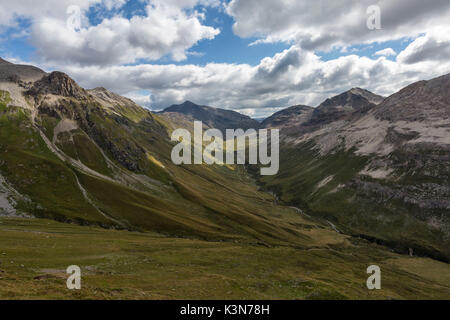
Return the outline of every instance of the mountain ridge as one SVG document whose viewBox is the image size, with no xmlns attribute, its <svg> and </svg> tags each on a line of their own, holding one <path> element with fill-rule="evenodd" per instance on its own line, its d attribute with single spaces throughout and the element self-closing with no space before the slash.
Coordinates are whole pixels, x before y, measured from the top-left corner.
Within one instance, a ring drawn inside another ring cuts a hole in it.
<svg viewBox="0 0 450 320">
<path fill-rule="evenodd" d="M 363 89 L 357 88 L 353 88 L 332 98 L 327 99 L 314 109 L 314 111 L 309 123 L 323 125 L 339 120 L 347 118 L 356 112 L 365 113 L 367 112 L 376 105 L 384 100 L 384 98 Z"/>
<path fill-rule="evenodd" d="M 314 111 L 314 108 L 304 105 L 297 105 L 282 110 L 275 113 L 269 117 L 262 121 L 261 126 L 265 128 L 280 128 L 285 127 L 296 126 L 300 125 L 309 121 Z"/>
<path fill-rule="evenodd" d="M 9 81 L 16 82 L 20 81 L 25 82 L 33 82 L 39 79 L 48 74 L 41 69 L 34 66 L 28 65 L 14 64 L 5 60 L 0 58 L 0 81 Z"/>
<path fill-rule="evenodd" d="M 158 113 L 159 115 L 181 114 L 187 116 L 192 119 L 198 121 L 202 121 L 207 126 L 211 128 L 215 128 L 225 132 L 226 129 L 241 129 L 245 130 L 259 127 L 259 123 L 255 120 L 245 115 L 239 113 L 235 111 L 198 105 L 190 101 L 187 101 L 178 105 L 173 105 Z"/>
<path fill-rule="evenodd" d="M 169 136 L 173 125 L 163 118 L 135 104 L 130 100 L 103 89 L 84 90 L 64 73 L 53 72 L 25 86 L 12 81 L 0 81 L 0 173 L 9 189 L 18 191 L 7 196 L 8 203 L 14 206 L 15 214 L 8 206 L 8 214 L 19 216 L 23 213 L 36 217 L 53 219 L 58 221 L 138 231 L 151 231 L 166 235 L 199 238 L 209 240 L 243 241 L 247 243 L 281 244 L 304 243 L 305 237 L 299 227 L 302 217 L 292 216 L 292 210 L 273 205 L 273 197 L 259 190 L 240 167 L 220 166 L 175 166 L 171 160 L 171 151 L 174 145 Z M 271 210 L 277 211 L 276 217 L 270 214 Z M 297 220 L 298 225 L 290 223 Z"/>
</svg>

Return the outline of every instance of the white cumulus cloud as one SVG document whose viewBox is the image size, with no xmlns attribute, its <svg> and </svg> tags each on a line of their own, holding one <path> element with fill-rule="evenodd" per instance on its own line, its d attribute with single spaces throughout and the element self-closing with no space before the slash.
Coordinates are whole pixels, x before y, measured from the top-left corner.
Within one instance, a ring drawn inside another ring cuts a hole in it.
<svg viewBox="0 0 450 320">
<path fill-rule="evenodd" d="M 240 111 L 259 117 L 267 115 L 281 108 L 299 104 L 316 106 L 329 97 L 343 92 L 353 87 L 362 87 L 381 95 L 389 95 L 413 82 L 439 76 L 450 71 L 450 61 L 425 61 L 413 64 L 387 60 L 384 56 L 375 59 L 350 55 L 326 61 L 310 51 L 306 51 L 295 45 L 276 55 L 262 59 L 258 65 L 252 66 L 245 64 L 225 64 L 211 63 L 204 66 L 188 65 L 168 65 L 146 64 L 131 66 L 75 66 L 61 65 L 57 67 L 73 76 L 83 86 L 88 88 L 103 86 L 120 94 L 124 94 L 132 98 L 137 102 L 156 110 L 160 110 L 172 104 L 190 100 L 197 103 Z M 144 90 L 152 94 L 138 93 Z"/>
<path fill-rule="evenodd" d="M 388 57 L 391 56 L 395 56 L 397 55 L 396 51 L 391 48 L 385 48 L 387 49 L 380 50 L 374 53 L 375 56 L 384 56 Z"/>
<path fill-rule="evenodd" d="M 256 43 L 282 41 L 295 43 L 304 49 L 313 50 L 328 50 L 334 47 L 345 47 L 355 44 L 380 42 L 407 37 L 416 37 L 435 26 L 450 28 L 450 1 L 446 0 L 425 1 L 421 0 L 343 0 L 339 1 L 331 0 L 318 0 L 314 1 L 306 0 L 232 0 L 227 6 L 227 12 L 235 18 L 234 32 L 241 37 L 247 37 L 256 36 L 260 38 Z M 379 6 L 381 15 L 381 30 L 370 30 L 367 26 L 368 15 L 367 8 L 373 5 Z"/>
<path fill-rule="evenodd" d="M 31 34 L 30 39 L 41 58 L 47 61 L 71 63 L 83 65 L 106 65 L 135 63 L 138 59 L 157 60 L 169 54 L 176 62 L 187 58 L 188 50 L 199 41 L 212 39 L 219 34 L 220 30 L 203 24 L 203 14 L 192 10 L 188 10 L 199 4 L 217 6 L 217 0 L 192 0 L 172 1 L 150 0 L 146 6 L 145 15 L 136 15 L 129 19 L 122 16 L 118 13 L 112 17 L 103 19 L 99 24 L 89 25 L 85 16 L 85 11 L 95 5 L 103 5 L 106 9 L 119 8 L 124 4 L 124 0 L 108 0 L 44 1 L 42 6 L 30 1 L 8 1 L 0 4 L 0 13 L 6 9 L 8 13 L 4 20 L 10 23 L 19 17 L 29 18 L 31 22 Z M 79 6 L 83 23 L 80 30 L 67 27 L 68 14 L 66 9 L 74 5 Z"/>
<path fill-rule="evenodd" d="M 398 61 L 407 64 L 414 64 L 426 61 L 441 61 L 444 63 L 450 61 L 450 29 L 441 28 L 437 28 L 424 35 L 417 38 L 402 52 L 397 57 Z"/>
</svg>

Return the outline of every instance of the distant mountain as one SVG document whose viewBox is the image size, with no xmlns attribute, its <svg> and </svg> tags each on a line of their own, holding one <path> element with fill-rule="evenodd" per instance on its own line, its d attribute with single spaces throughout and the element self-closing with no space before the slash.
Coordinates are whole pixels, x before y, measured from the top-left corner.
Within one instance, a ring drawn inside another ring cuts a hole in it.
<svg viewBox="0 0 450 320">
<path fill-rule="evenodd" d="M 251 118 L 253 119 L 260 123 L 261 123 L 267 118 Z"/>
<path fill-rule="evenodd" d="M 350 90 L 326 100 L 317 107 L 313 108 L 308 106 L 301 105 L 288 108 L 276 113 L 262 122 L 262 127 L 269 128 L 279 128 L 287 135 L 291 135 L 296 136 L 315 131 L 325 126 L 333 126 L 337 123 L 347 123 L 356 119 L 362 116 L 384 100 L 384 98 L 369 91 L 358 88 L 354 88 Z"/>
<path fill-rule="evenodd" d="M 363 89 L 357 88 L 353 88 L 353 89 L 326 100 L 315 109 L 311 117 L 310 122 L 312 124 L 317 124 L 324 125 L 339 120 L 347 118 L 356 112 L 364 112 L 382 102 L 384 98 Z"/>
<path fill-rule="evenodd" d="M 174 114 L 187 116 L 190 120 L 202 121 L 207 127 L 219 129 L 223 132 L 227 129 L 242 129 L 246 130 L 252 128 L 256 129 L 260 126 L 259 122 L 247 116 L 234 111 L 216 108 L 205 106 L 201 106 L 189 101 L 187 101 L 182 104 L 172 106 L 159 113 L 164 116 L 170 117 L 174 119 Z"/>
<path fill-rule="evenodd" d="M 261 124 L 262 127 L 267 128 L 278 128 L 293 127 L 301 125 L 309 121 L 314 111 L 314 108 L 307 106 L 301 105 L 297 105 L 283 110 L 276 113 L 264 120 Z"/>
</svg>

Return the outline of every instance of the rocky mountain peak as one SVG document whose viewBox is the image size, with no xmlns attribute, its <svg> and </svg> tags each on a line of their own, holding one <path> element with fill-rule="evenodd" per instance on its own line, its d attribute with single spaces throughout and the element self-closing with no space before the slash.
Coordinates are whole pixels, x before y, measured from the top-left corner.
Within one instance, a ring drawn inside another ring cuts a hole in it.
<svg viewBox="0 0 450 320">
<path fill-rule="evenodd" d="M 200 112 L 205 109 L 209 109 L 209 107 L 197 105 L 191 101 L 188 100 L 178 105 L 173 105 L 163 111 L 166 112 L 179 112 L 183 113 Z"/>
<path fill-rule="evenodd" d="M 130 99 L 119 95 L 103 87 L 99 87 L 92 89 L 86 91 L 93 96 L 97 101 L 105 107 L 114 109 L 116 106 L 120 106 L 130 108 L 134 108 L 138 107 L 136 103 Z"/>
<path fill-rule="evenodd" d="M 191 101 L 188 100 L 184 102 L 180 105 L 185 107 L 194 106 L 199 106 Z"/>
<path fill-rule="evenodd" d="M 110 91 L 103 87 L 97 87 L 93 89 L 88 90 L 94 92 L 102 92 L 106 93 Z"/>
<path fill-rule="evenodd" d="M 101 98 L 116 98 L 117 95 L 103 87 L 96 87 L 96 88 L 88 90 L 88 92 L 94 96 Z"/>
<path fill-rule="evenodd" d="M 52 94 L 67 97 L 81 98 L 86 95 L 86 91 L 80 87 L 77 83 L 66 74 L 61 72 L 53 72 L 48 75 L 37 81 L 35 83 L 29 93 L 34 94 Z"/>
<path fill-rule="evenodd" d="M 356 112 L 365 112 L 371 109 L 384 100 L 384 98 L 364 89 L 358 88 L 354 88 L 341 94 L 326 100 L 315 109 L 311 121 L 314 124 L 327 124 L 334 121 L 347 118 Z"/>
<path fill-rule="evenodd" d="M 369 91 L 368 90 L 357 87 L 350 89 L 349 92 L 350 94 L 363 97 L 369 101 L 371 103 L 376 104 L 380 104 L 384 99 L 384 97 L 380 96 Z"/>
<path fill-rule="evenodd" d="M 326 100 L 320 105 L 316 109 L 320 110 L 329 109 L 346 109 L 355 111 L 360 109 L 364 107 L 370 103 L 374 103 L 373 101 L 381 102 L 384 98 L 366 90 L 358 88 L 354 88 L 350 90 Z"/>
</svg>

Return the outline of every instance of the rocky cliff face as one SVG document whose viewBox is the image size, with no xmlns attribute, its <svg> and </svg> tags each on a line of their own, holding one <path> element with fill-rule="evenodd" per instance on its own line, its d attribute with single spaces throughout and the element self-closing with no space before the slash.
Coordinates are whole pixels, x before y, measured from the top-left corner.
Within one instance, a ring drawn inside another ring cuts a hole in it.
<svg viewBox="0 0 450 320">
<path fill-rule="evenodd" d="M 78 84 L 66 74 L 61 72 L 52 72 L 51 74 L 47 75 L 36 81 L 28 92 L 28 94 L 32 96 L 53 94 L 57 96 L 68 97 L 79 99 L 85 98 L 87 94 L 85 90 L 78 86 Z"/>
</svg>

